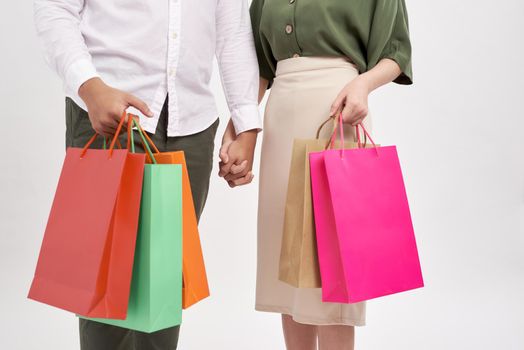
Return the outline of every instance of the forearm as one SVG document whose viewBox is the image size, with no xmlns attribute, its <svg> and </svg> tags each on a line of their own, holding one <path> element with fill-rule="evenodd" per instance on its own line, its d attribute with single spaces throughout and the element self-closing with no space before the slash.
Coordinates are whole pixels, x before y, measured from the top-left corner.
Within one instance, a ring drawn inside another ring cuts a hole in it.
<svg viewBox="0 0 524 350">
<path fill-rule="evenodd" d="M 264 78 L 260 77 L 259 87 L 258 102 L 260 104 L 266 93 L 269 82 Z"/>
<path fill-rule="evenodd" d="M 261 126 L 258 110 L 257 98 L 258 78 L 257 60 L 253 42 L 253 36 L 251 28 L 247 1 L 229 0 L 225 1 L 219 1 L 216 10 L 216 55 L 225 95 L 231 115 L 232 122 L 237 135 L 253 129 L 259 130 Z"/>
<path fill-rule="evenodd" d="M 254 152 L 256 146 L 258 134 L 262 125 L 260 123 L 260 128 L 244 131 L 237 134 L 234 123 L 234 119 L 230 118 L 223 135 L 222 142 L 222 146 L 220 152 L 221 163 L 219 176 L 224 177 L 230 186 L 233 187 L 250 183 L 254 176 L 252 171 Z M 268 87 L 268 80 L 259 77 L 258 105 L 262 100 Z M 236 166 L 238 168 L 232 169 Z"/>
<path fill-rule="evenodd" d="M 258 103 L 260 104 L 265 95 L 269 81 L 261 77 L 260 78 L 259 86 Z M 233 121 L 234 120 L 230 119 L 227 125 L 224 133 L 224 137 L 226 137 L 229 139 L 234 139 L 236 135 L 235 134 L 235 130 L 234 126 Z"/>
<path fill-rule="evenodd" d="M 34 5 L 34 20 L 38 36 L 43 45 L 45 57 L 48 63 L 55 72 L 61 77 L 65 84 L 72 91 L 77 92 L 80 85 L 89 79 L 99 76 L 91 61 L 91 57 L 89 53 L 83 37 L 80 30 L 81 12 L 83 10 L 84 0 L 57 0 L 53 1 L 43 0 L 35 0 Z"/>
<path fill-rule="evenodd" d="M 259 129 L 254 129 L 245 131 L 237 135 L 235 129 L 235 128 L 232 117 L 229 121 L 224 132 L 223 139 L 228 140 L 233 140 L 239 138 L 244 138 L 254 140 L 256 141 L 258 134 Z"/>
<path fill-rule="evenodd" d="M 371 92 L 382 86 L 387 84 L 391 82 L 395 79 L 401 74 L 401 70 L 398 64 L 394 60 L 388 59 L 382 59 L 374 68 L 360 75 L 358 78 L 365 81 L 368 88 L 369 92 Z"/>
</svg>

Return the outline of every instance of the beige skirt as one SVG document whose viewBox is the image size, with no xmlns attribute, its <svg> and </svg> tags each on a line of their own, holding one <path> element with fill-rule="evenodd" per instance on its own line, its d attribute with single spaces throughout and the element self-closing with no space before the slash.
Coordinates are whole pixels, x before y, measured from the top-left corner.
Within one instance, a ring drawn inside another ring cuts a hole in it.
<svg viewBox="0 0 524 350">
<path fill-rule="evenodd" d="M 349 304 L 325 303 L 321 302 L 321 289 L 313 288 L 296 288 L 278 280 L 279 263 L 287 186 L 293 141 L 296 138 L 314 138 L 318 126 L 329 116 L 330 106 L 342 88 L 359 74 L 354 65 L 343 58 L 332 58 L 300 57 L 279 61 L 277 65 L 276 77 L 273 84 L 265 111 L 263 140 L 261 153 L 259 201 L 258 212 L 258 257 L 256 303 L 256 310 L 291 315 L 296 322 L 317 325 L 342 325 L 361 326 L 365 324 L 365 303 Z M 352 128 L 347 128 L 345 135 L 351 141 L 354 137 Z M 321 137 L 328 138 L 331 127 L 326 127 Z M 369 116 L 364 123 L 370 129 Z"/>
</svg>

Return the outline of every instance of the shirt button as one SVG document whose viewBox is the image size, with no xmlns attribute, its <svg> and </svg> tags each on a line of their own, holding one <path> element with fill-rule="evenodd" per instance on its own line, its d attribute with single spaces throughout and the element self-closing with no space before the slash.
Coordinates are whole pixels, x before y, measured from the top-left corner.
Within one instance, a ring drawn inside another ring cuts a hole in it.
<svg viewBox="0 0 524 350">
<path fill-rule="evenodd" d="M 176 39 L 177 37 L 177 33 L 173 33 L 172 36 L 173 39 Z"/>
<path fill-rule="evenodd" d="M 176 70 L 173 68 L 172 67 L 169 71 L 169 75 L 171 76 L 175 76 L 176 74 Z"/>
<path fill-rule="evenodd" d="M 300 57 L 300 55 L 296 53 L 294 54 L 292 54 L 294 55 L 291 57 L 296 58 Z"/>
<path fill-rule="evenodd" d="M 291 34 L 293 32 L 293 28 L 292 25 L 286 25 L 285 30 L 287 34 Z"/>
</svg>

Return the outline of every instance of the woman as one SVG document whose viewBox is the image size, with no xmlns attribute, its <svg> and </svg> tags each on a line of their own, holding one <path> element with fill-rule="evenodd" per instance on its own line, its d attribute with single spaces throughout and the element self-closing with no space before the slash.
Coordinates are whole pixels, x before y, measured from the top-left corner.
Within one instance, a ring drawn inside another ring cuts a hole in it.
<svg viewBox="0 0 524 350">
<path fill-rule="evenodd" d="M 319 349 L 354 349 L 354 326 L 365 325 L 365 304 L 339 304 L 321 302 L 321 289 L 294 288 L 278 280 L 278 269 L 287 186 L 293 139 L 298 138 L 312 138 L 321 122 L 328 116 L 341 114 L 347 126 L 346 137 L 354 139 L 354 125 L 362 123 L 370 129 L 368 113 L 368 96 L 370 92 L 392 81 L 402 84 L 412 84 L 411 53 L 405 0 L 253 0 L 251 7 L 252 22 L 261 77 L 260 88 L 262 98 L 267 87 L 272 87 L 266 107 L 261 161 L 258 224 L 258 264 L 256 310 L 281 313 L 287 350 L 302 350 Z M 327 129 L 322 137 L 330 137 Z M 234 176 L 229 175 L 225 178 L 231 180 Z"/>
</svg>

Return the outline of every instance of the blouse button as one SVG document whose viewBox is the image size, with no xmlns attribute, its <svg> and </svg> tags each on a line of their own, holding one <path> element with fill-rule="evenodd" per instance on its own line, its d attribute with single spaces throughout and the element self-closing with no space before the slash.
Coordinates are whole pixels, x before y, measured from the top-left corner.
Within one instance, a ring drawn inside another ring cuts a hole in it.
<svg viewBox="0 0 524 350">
<path fill-rule="evenodd" d="M 287 34 L 291 34 L 293 31 L 293 27 L 290 25 L 286 25 L 285 30 Z"/>
</svg>

